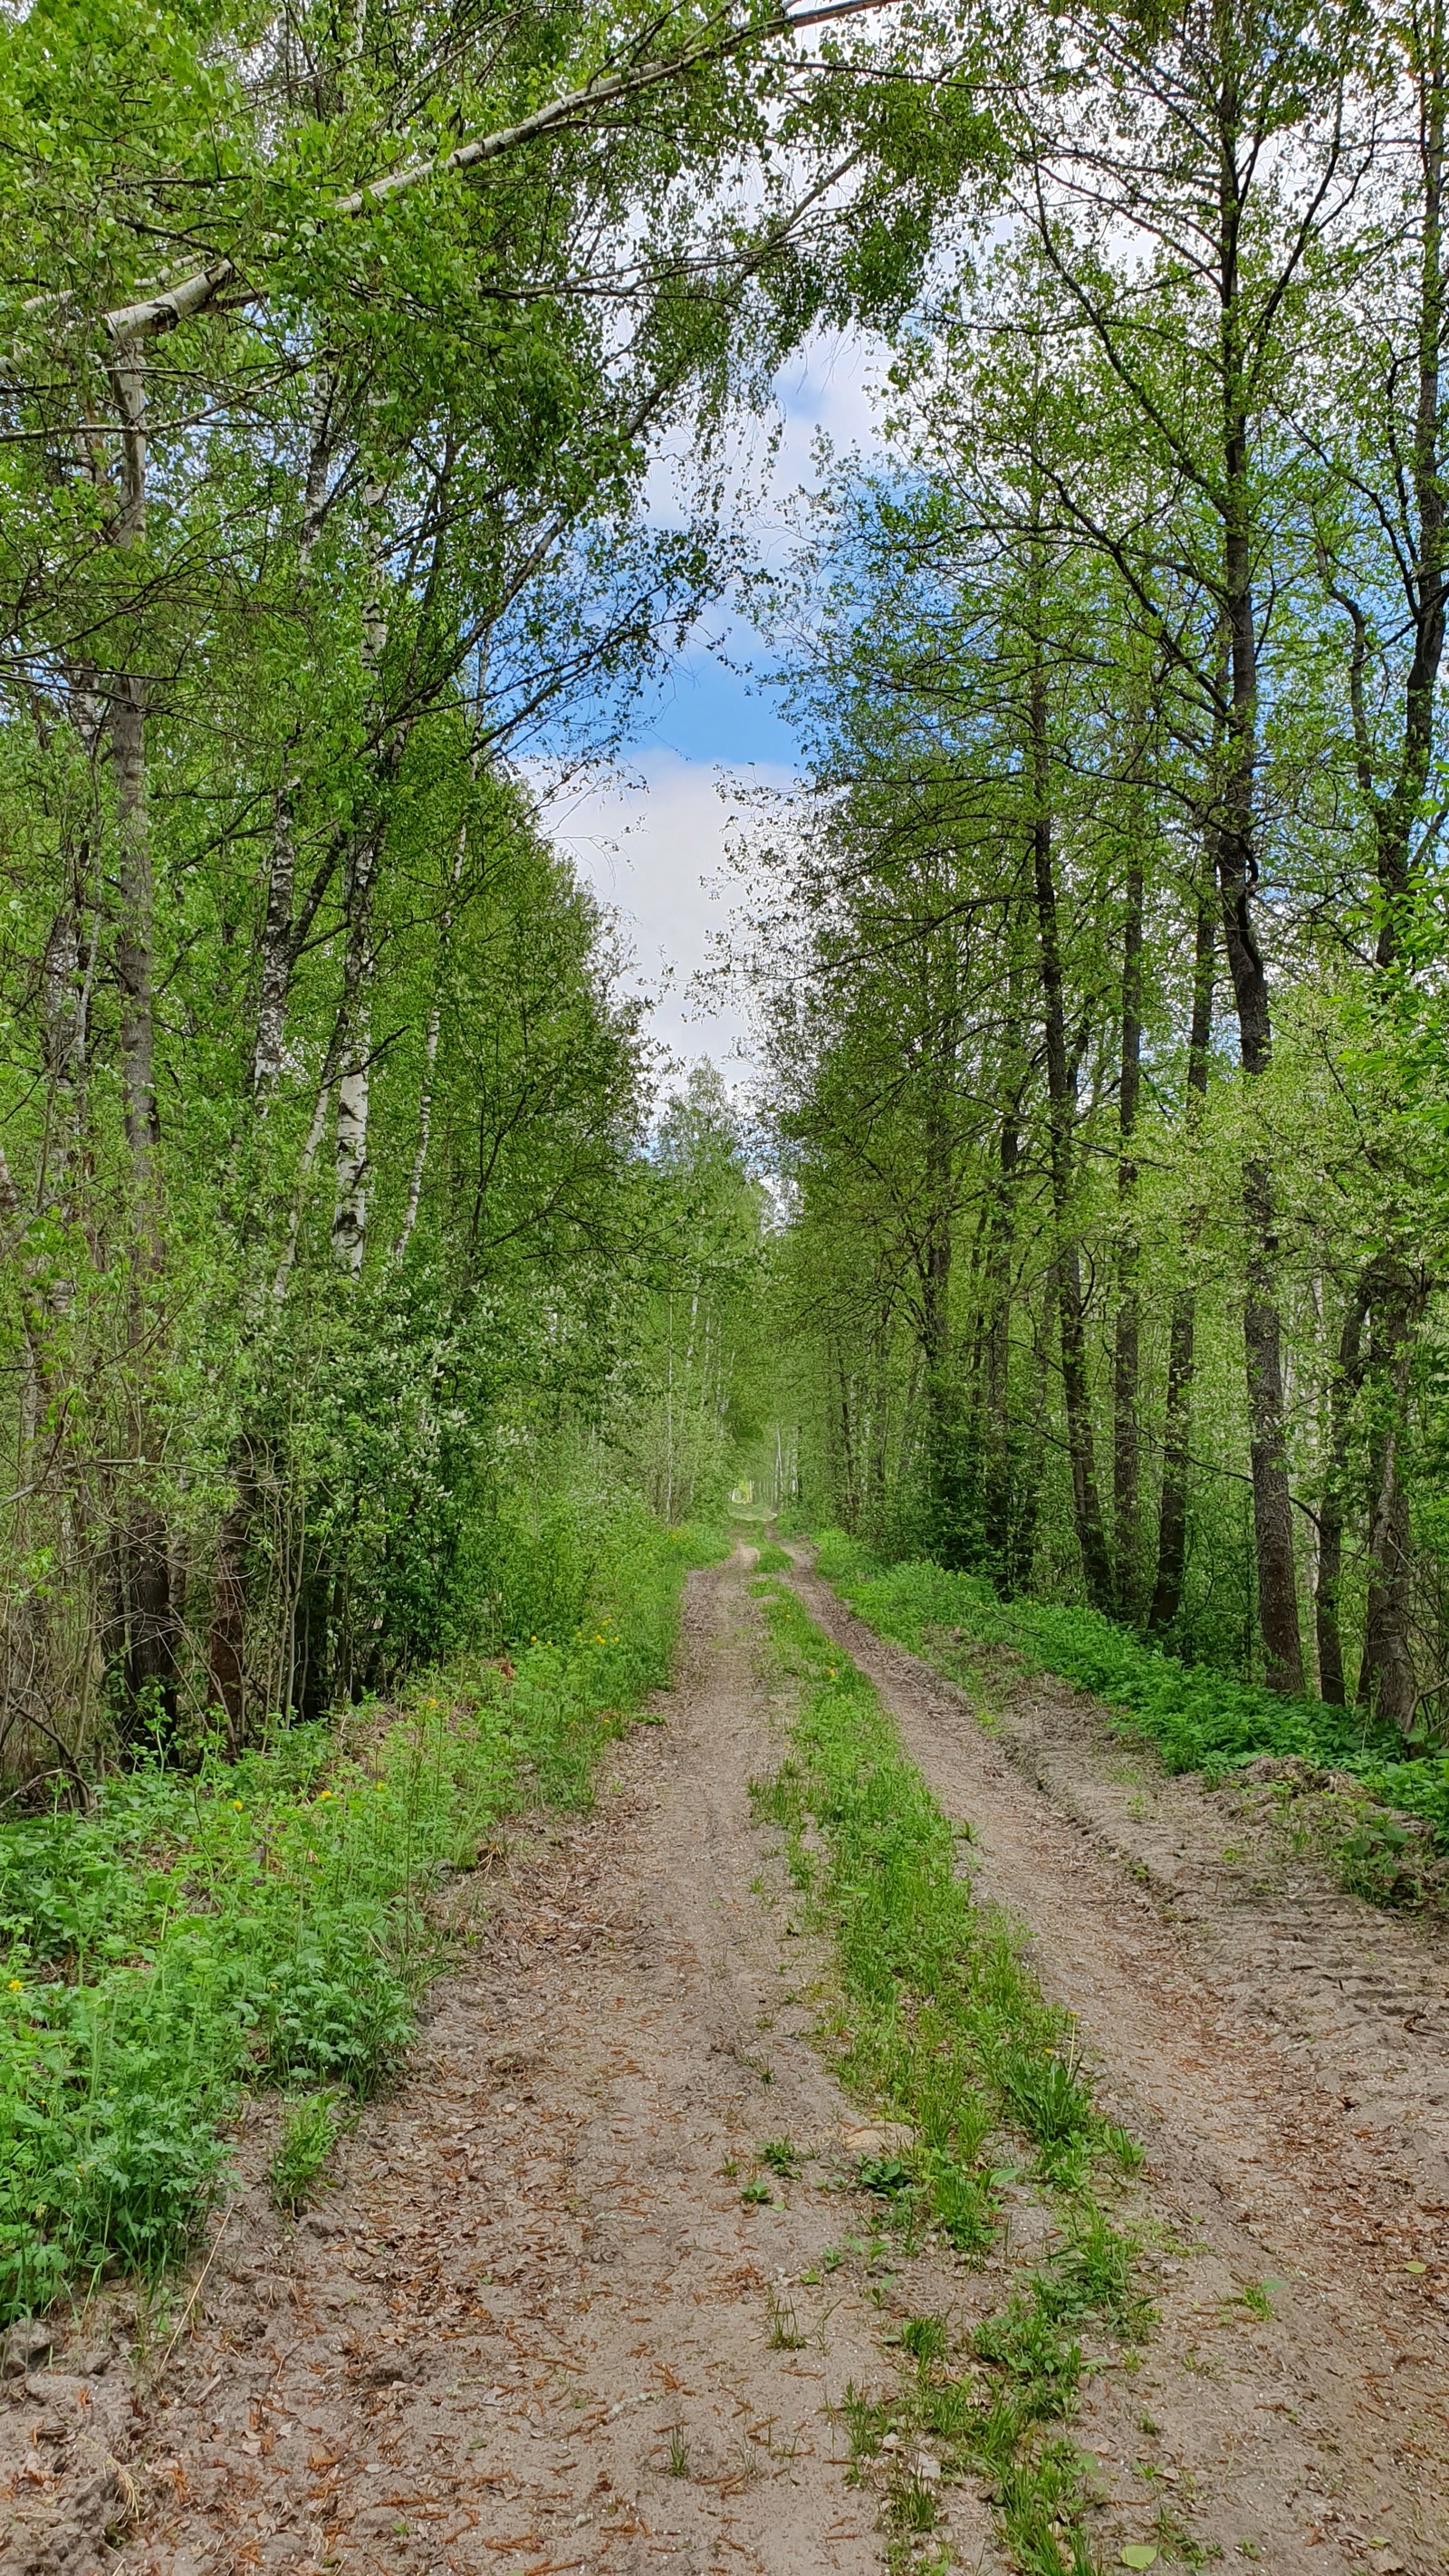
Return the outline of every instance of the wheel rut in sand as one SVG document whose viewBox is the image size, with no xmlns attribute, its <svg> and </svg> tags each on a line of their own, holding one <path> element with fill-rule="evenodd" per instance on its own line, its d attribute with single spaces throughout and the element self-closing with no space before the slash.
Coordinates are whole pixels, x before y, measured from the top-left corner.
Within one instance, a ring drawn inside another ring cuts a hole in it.
<svg viewBox="0 0 1449 2576">
<path fill-rule="evenodd" d="M 1065 1814 L 978 1722 L 968 1698 L 935 1670 L 868 1628 L 803 1563 L 791 1580 L 813 1618 L 873 1681 L 944 1811 L 974 1829 L 973 1882 L 1027 1930 L 1031 1960 L 1045 1991 L 1075 2014 L 1100 2097 L 1146 2144 L 1151 2201 L 1180 2241 L 1153 2285 L 1162 2316 L 1138 2385 L 1198 2505 L 1192 2528 L 1234 2556 L 1234 2524 L 1274 2570 L 1449 2566 L 1449 2322 L 1433 2286 L 1449 2242 L 1449 2210 L 1432 2197 L 1445 2141 L 1420 2138 L 1414 2173 L 1396 2169 L 1392 2134 L 1355 2135 L 1356 2107 L 1343 2099 L 1342 2031 L 1315 2050 L 1311 2031 L 1273 2032 L 1243 1994 L 1241 1926 L 1217 1957 L 1200 1924 L 1163 1921 L 1085 1813 Z M 1072 2431 L 1099 2453 L 1121 2436 L 1099 2382 Z M 1271 2321 L 1222 2308 L 1221 2292 L 1278 2275 Z"/>
<path fill-rule="evenodd" d="M 137 2410 L 121 2362 L 99 2372 L 77 2336 L 6 2394 L 14 2515 L 4 2565 L 39 2576 L 222 2576 L 236 2570 L 608 2571 L 608 2576 L 868 2576 L 883 2563 L 875 2492 L 847 2486 L 831 2405 L 847 2383 L 892 2376 L 858 2261 L 811 2289 L 797 2279 L 829 2245 L 871 2223 L 867 2205 L 827 2183 L 853 2164 L 842 2137 L 860 2121 L 808 2042 L 813 2008 L 787 1999 L 811 1974 L 811 1949 L 751 1884 L 787 1885 L 753 1816 L 748 1781 L 779 1759 L 743 1558 L 690 1584 L 677 1683 L 659 1727 L 640 1727 L 607 1752 L 592 1816 L 534 1820 L 485 1896 L 486 1920 L 468 1968 L 441 1984 L 403 2089 L 362 2116 L 339 2188 L 295 2228 L 276 2217 L 260 2177 L 276 2113 L 256 2109 L 238 2149 L 245 2184 L 163 2381 Z M 741 2201 L 757 2142 L 786 2136 L 816 2157 L 764 2207 Z M 770 2292 L 784 2278 L 795 2333 L 772 2346 Z M 140 2510 L 114 2551 L 101 2533 L 124 2518 L 115 2467 Z M 985 2544 L 990 2515 L 963 2498 L 964 2524 Z"/>
</svg>

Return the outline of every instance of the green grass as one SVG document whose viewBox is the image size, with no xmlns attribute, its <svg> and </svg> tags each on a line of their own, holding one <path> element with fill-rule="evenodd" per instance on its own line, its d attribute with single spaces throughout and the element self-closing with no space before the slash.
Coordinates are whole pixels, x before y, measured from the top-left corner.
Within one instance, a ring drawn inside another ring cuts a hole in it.
<svg viewBox="0 0 1449 2576">
<path fill-rule="evenodd" d="M 940 2320 L 906 2320 L 899 2341 L 915 2368 L 896 2399 L 873 2404 L 851 2391 L 844 2410 L 855 2454 L 881 2463 L 886 2432 L 901 2433 L 903 2460 L 921 2443 L 940 2455 L 945 2476 L 989 2478 L 1007 2551 L 1026 2576 L 1092 2568 L 1085 2532 L 1086 2491 L 1073 2447 L 1054 2428 L 1070 2417 L 1088 2359 L 1084 2342 L 1130 2343 L 1149 2331 L 1153 2313 L 1139 2286 L 1135 2243 L 1108 2211 L 1141 2152 L 1096 2106 L 1069 2017 L 1043 1998 L 1009 1925 L 975 1904 L 951 1826 L 901 1746 L 872 1686 L 808 1619 L 794 1596 L 777 1592 L 767 1606 L 775 1664 L 795 1686 L 789 1754 L 773 1780 L 756 1788 L 759 1809 L 784 1831 L 789 1868 L 816 1924 L 831 1933 L 838 1967 L 839 2009 L 824 2031 L 843 2082 L 914 2137 L 895 2155 L 864 2160 L 858 2177 L 910 2245 L 932 2232 L 979 2261 L 998 2233 L 1004 2184 L 1029 2178 L 1054 2212 L 1059 2242 L 1042 2263 L 1019 2272 L 1004 2308 L 977 2328 L 957 2370 Z M 918 2482 L 909 2477 L 888 2497 L 888 2519 L 898 2535 L 928 2527 Z"/>
<path fill-rule="evenodd" d="M 1154 1744 L 1169 1771 L 1199 1771 L 1216 1780 L 1253 1758 L 1295 1756 L 1318 1768 L 1351 1773 L 1367 1795 L 1428 1823 L 1441 1849 L 1449 1850 L 1449 1753 L 1415 1747 L 1391 1730 L 1317 1701 L 1283 1699 L 1257 1684 L 1184 1662 L 1095 1611 L 1080 1606 L 1001 1601 L 983 1578 L 919 1561 L 884 1567 L 841 1531 L 825 1531 L 819 1539 L 818 1570 L 872 1628 L 929 1657 L 956 1630 L 962 1642 L 1006 1645 L 1032 1670 L 1054 1672 L 1097 1696 Z"/>
<path fill-rule="evenodd" d="M 502 1815 L 526 1802 L 585 1802 L 598 1750 L 668 1677 L 683 1571 L 719 1547 L 623 1513 L 601 1564 L 589 1613 L 571 1636 L 530 1641 L 507 1670 L 476 1655 L 416 1684 L 397 1708 L 279 1732 L 271 1748 L 185 1775 L 152 1765 L 99 1783 L 87 1813 L 64 1810 L 0 1825 L 0 2321 L 33 2311 L 117 2268 L 153 2279 L 186 2250 L 225 2179 L 227 2124 L 249 2085 L 363 2100 L 394 2076 L 412 2039 L 418 1995 L 448 1952 L 433 1900 L 449 1875 L 468 1868 Z M 291 2161 L 303 2163 L 321 2139 L 321 2112 Z"/>
<path fill-rule="evenodd" d="M 293 2216 L 308 2205 L 336 2144 L 340 2126 L 336 2099 L 326 2091 L 302 2098 L 285 2110 L 279 2141 L 268 2168 L 268 2185 L 276 2207 Z"/>
</svg>

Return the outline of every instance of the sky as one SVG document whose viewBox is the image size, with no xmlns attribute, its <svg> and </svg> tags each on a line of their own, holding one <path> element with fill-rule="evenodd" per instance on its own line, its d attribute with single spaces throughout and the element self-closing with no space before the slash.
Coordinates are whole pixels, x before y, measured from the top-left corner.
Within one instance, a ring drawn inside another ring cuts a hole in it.
<svg viewBox="0 0 1449 2576">
<path fill-rule="evenodd" d="M 727 936 L 739 891 L 727 861 L 728 842 L 742 827 L 751 790 L 788 787 L 796 771 L 797 747 L 765 680 L 752 683 L 733 666 L 759 660 L 758 638 L 721 603 L 645 709 L 614 776 L 567 788 L 545 808 L 545 827 L 616 916 L 625 945 L 632 953 L 631 982 L 654 1001 L 651 1028 L 680 1069 L 708 1055 L 733 1087 L 747 1088 L 753 1076 L 746 1021 L 727 1001 L 690 992 L 691 978 L 709 963 L 711 940 Z M 880 353 L 864 341 L 834 337 L 815 341 L 782 373 L 777 389 L 784 429 L 771 477 L 752 518 L 750 533 L 764 557 L 777 560 L 786 543 L 786 504 L 794 491 L 811 483 L 813 442 L 823 429 L 837 449 L 875 446 L 877 437 L 869 387 Z"/>
</svg>

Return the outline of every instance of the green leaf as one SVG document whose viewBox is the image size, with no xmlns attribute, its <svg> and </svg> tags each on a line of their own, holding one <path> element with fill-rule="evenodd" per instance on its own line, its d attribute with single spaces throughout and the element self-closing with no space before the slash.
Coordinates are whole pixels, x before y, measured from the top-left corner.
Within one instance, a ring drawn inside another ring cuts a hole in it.
<svg viewBox="0 0 1449 2576">
<path fill-rule="evenodd" d="M 1134 2543 L 1125 2545 L 1121 2553 L 1121 2564 L 1132 2569 L 1148 2569 L 1157 2562 L 1159 2554 L 1157 2546 L 1149 2543 Z"/>
</svg>

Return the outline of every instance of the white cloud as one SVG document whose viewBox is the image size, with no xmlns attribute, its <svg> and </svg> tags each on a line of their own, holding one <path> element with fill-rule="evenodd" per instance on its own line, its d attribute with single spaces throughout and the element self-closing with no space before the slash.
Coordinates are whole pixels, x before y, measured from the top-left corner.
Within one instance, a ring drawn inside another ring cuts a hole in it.
<svg viewBox="0 0 1449 2576">
<path fill-rule="evenodd" d="M 632 984 L 652 1000 L 651 1030 L 685 1065 L 708 1055 L 732 1084 L 743 1088 L 754 1072 L 746 1017 L 726 1001 L 691 990 L 691 980 L 712 964 L 711 939 L 727 933 L 742 890 L 726 859 L 726 843 L 752 788 L 788 786 L 793 772 L 769 760 L 737 765 L 758 717 L 773 732 L 779 725 L 767 692 L 757 712 L 712 682 L 707 661 L 686 657 L 650 719 L 663 730 L 674 724 L 710 751 L 716 727 L 730 756 L 721 764 L 640 741 L 630 756 L 635 776 L 582 783 L 544 800 L 543 825 L 619 921 L 635 957 Z M 760 561 L 780 560 L 793 544 L 791 500 L 817 480 L 813 445 L 822 431 L 839 451 L 880 452 L 879 412 L 873 393 L 884 377 L 889 352 L 874 335 L 813 333 L 776 379 L 777 414 L 738 420 L 730 434 L 730 480 Z M 665 449 L 651 471 L 651 505 L 662 519 L 673 518 L 690 485 L 692 461 Z M 734 631 L 726 609 L 722 625 L 747 662 L 754 638 Z"/>
<path fill-rule="evenodd" d="M 733 1085 L 749 1080 L 749 1027 L 743 1014 L 727 1002 L 689 991 L 692 978 L 711 964 L 711 938 L 727 932 L 738 903 L 738 885 L 726 861 L 726 841 L 752 787 L 787 786 L 790 772 L 763 764 L 736 773 L 690 762 L 663 750 L 643 754 L 633 778 L 575 787 L 544 805 L 543 825 L 604 903 L 616 911 L 636 961 L 631 982 L 654 1001 L 650 1027 L 675 1056 L 687 1063 L 709 1056 Z"/>
</svg>

